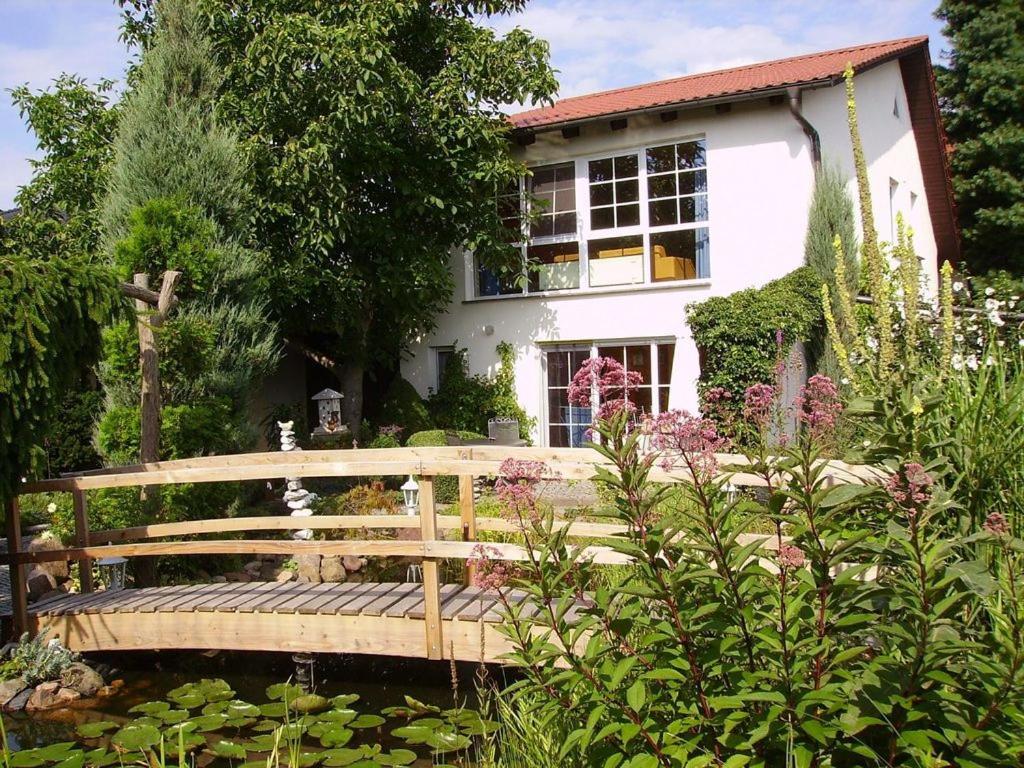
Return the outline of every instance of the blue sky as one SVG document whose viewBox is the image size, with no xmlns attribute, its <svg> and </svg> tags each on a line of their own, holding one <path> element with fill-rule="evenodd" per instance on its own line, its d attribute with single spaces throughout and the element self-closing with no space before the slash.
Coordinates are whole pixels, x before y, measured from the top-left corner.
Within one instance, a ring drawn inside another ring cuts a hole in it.
<svg viewBox="0 0 1024 768">
<path fill-rule="evenodd" d="M 930 35 L 933 59 L 939 58 L 945 45 L 939 23 L 931 16 L 938 0 L 848 0 L 844 2 L 788 0 L 534 0 L 524 13 L 491 22 L 500 31 L 519 24 L 550 41 L 554 66 L 560 71 L 561 95 L 565 96 L 847 45 L 921 34 Z M 114 0 L 0 0 L 0 208 L 10 207 L 18 187 L 30 178 L 29 158 L 35 154 L 35 143 L 11 103 L 8 89 L 24 83 L 42 89 L 62 72 L 76 73 L 90 79 L 121 77 L 128 53 L 118 39 L 119 16 Z"/>
</svg>

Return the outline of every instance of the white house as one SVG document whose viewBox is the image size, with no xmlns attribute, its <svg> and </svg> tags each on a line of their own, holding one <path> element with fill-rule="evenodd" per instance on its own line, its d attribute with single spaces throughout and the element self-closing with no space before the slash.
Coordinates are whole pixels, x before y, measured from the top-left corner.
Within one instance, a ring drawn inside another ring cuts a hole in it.
<svg viewBox="0 0 1024 768">
<path fill-rule="evenodd" d="M 927 38 L 918 37 L 808 55 L 571 98 L 512 116 L 518 151 L 533 173 L 505 203 L 510 217 L 516 217 L 521 197 L 545 201 L 522 246 L 524 258 L 537 263 L 522 287 L 501 284 L 467 253 L 453 257 L 456 287 L 453 301 L 432 335 L 416 344 L 401 370 L 423 396 L 434 388 L 451 349 L 465 346 L 471 373 L 493 373 L 498 363 L 495 345 L 505 340 L 515 347 L 515 378 L 521 405 L 539 421 L 534 443 L 546 446 L 577 445 L 589 415 L 568 406 L 565 391 L 572 374 L 589 355 L 612 355 L 642 373 L 645 383 L 639 405 L 654 414 L 666 408 L 697 409 L 698 355 L 684 317 L 688 303 L 761 285 L 799 267 L 817 158 L 838 163 L 852 180 L 853 163 L 842 74 L 848 62 L 854 64 L 858 113 L 879 235 L 889 240 L 897 211 L 913 226 L 917 249 L 933 285 L 940 260 L 957 260 L 958 250 L 944 136 L 939 119 Z"/>
</svg>

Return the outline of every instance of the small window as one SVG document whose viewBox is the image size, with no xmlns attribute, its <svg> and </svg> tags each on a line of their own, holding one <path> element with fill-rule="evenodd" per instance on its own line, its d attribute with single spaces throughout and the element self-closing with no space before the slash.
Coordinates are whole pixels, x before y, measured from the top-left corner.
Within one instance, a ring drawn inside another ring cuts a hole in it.
<svg viewBox="0 0 1024 768">
<path fill-rule="evenodd" d="M 588 241 L 589 282 L 591 286 L 609 286 L 630 284 L 643 282 L 644 269 L 643 265 L 644 247 L 642 235 L 609 238 Z"/>
<path fill-rule="evenodd" d="M 709 237 L 707 228 L 655 232 L 650 235 L 651 251 L 651 281 L 658 282 L 677 280 L 706 279 L 710 277 Z"/>
<path fill-rule="evenodd" d="M 447 369 L 449 364 L 455 356 L 455 348 L 451 346 L 437 347 L 434 349 L 436 374 L 435 379 L 435 392 L 440 390 Z"/>
<path fill-rule="evenodd" d="M 640 224 L 639 180 L 638 159 L 636 153 L 617 157 L 597 160 L 588 162 L 589 182 L 589 197 L 591 224 L 592 230 L 620 228 L 635 226 Z"/>
<path fill-rule="evenodd" d="M 573 162 L 544 166 L 534 169 L 533 174 L 528 180 L 529 203 L 531 212 L 530 233 L 531 238 L 540 238 L 575 234 L 577 227 L 576 217 L 575 166 Z"/>
<path fill-rule="evenodd" d="M 652 228 L 706 221 L 708 217 L 707 196 L 706 150 L 704 140 L 647 149 L 646 154 L 649 223 Z"/>
<path fill-rule="evenodd" d="M 579 262 L 579 244 L 575 240 L 570 242 L 532 245 L 527 248 L 527 257 L 530 263 L 529 288 L 531 292 L 578 288 L 580 279 Z"/>
</svg>

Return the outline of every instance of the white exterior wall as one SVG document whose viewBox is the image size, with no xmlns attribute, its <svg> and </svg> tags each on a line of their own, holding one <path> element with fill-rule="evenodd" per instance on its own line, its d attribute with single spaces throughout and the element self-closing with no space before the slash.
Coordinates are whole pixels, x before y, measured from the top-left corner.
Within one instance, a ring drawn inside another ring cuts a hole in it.
<svg viewBox="0 0 1024 768">
<path fill-rule="evenodd" d="M 790 272 L 803 263 L 803 244 L 813 179 L 809 141 L 784 104 L 771 105 L 764 100 L 734 104 L 731 111 L 720 115 L 711 108 L 680 110 L 678 120 L 664 124 L 658 116 L 630 118 L 628 129 L 612 132 L 606 120 L 582 126 L 580 136 L 566 141 L 558 131 L 542 134 L 522 154 L 528 165 L 546 164 L 703 137 L 706 141 L 711 277 L 707 280 L 476 299 L 472 256 L 458 253 L 453 259 L 456 291 L 448 312 L 439 318 L 436 332 L 414 345 L 411 358 L 402 363 L 402 374 L 425 396 L 438 379 L 433 347 L 465 346 L 470 372 L 493 374 L 498 362 L 495 346 L 502 341 L 510 342 L 516 351 L 515 374 L 520 404 L 539 422 L 533 441 L 546 445 L 545 344 L 580 342 L 676 341 L 669 406 L 697 410 L 698 355 L 684 317 L 687 304 L 757 286 Z M 891 63 L 857 77 L 861 122 L 879 230 L 889 227 L 889 177 L 906 182 L 906 195 L 915 190 L 918 251 L 935 260 L 923 186 L 897 63 Z M 805 94 L 804 112 L 819 131 L 826 157 L 834 156 L 852 176 L 843 87 L 839 86 Z M 891 117 L 894 94 L 901 99 L 901 120 Z M 586 217 L 586 200 L 577 199 L 578 214 Z"/>
</svg>

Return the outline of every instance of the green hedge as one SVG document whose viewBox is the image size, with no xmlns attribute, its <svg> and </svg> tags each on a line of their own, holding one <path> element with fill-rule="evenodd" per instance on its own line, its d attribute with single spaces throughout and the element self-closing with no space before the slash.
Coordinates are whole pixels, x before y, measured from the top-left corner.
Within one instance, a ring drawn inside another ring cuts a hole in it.
<svg viewBox="0 0 1024 768">
<path fill-rule="evenodd" d="M 809 267 L 802 267 L 758 289 L 748 289 L 722 297 L 715 297 L 690 306 L 687 311 L 688 321 L 696 344 L 701 353 L 701 372 L 698 388 L 702 397 L 710 388 L 721 387 L 733 393 L 735 404 L 746 388 L 755 383 L 774 383 L 775 367 L 780 351 L 777 345 L 777 330 L 783 333 L 785 352 L 795 342 L 807 342 L 822 322 L 820 299 L 820 280 Z"/>
<path fill-rule="evenodd" d="M 458 502 L 458 480 L 456 476 L 437 476 L 435 480 L 435 502 L 450 504 Z M 447 446 L 445 430 L 427 430 L 410 435 L 406 443 L 407 447 L 418 447 Z M 470 431 L 458 430 L 457 434 L 461 440 L 472 440 L 485 439 L 484 435 Z"/>
</svg>

